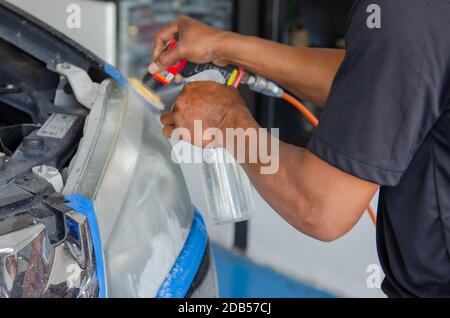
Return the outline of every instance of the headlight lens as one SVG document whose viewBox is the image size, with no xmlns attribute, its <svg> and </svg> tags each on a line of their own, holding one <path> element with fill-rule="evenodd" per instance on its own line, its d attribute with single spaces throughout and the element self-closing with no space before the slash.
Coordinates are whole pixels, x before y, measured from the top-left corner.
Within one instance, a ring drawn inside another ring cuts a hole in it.
<svg viewBox="0 0 450 318">
<path fill-rule="evenodd" d="M 65 194 L 77 193 L 87 196 L 94 201 L 104 253 L 107 288 L 109 297 L 150 297 L 154 296 L 174 262 L 184 243 L 193 217 L 192 207 L 180 168 L 172 162 L 170 154 L 170 144 L 161 132 L 161 127 L 155 115 L 151 112 L 148 104 L 132 91 L 122 88 L 113 80 L 102 83 L 105 93 L 103 98 L 99 98 L 91 111 L 85 127 L 85 132 L 78 151 L 71 164 L 66 185 L 64 190 Z"/>
</svg>

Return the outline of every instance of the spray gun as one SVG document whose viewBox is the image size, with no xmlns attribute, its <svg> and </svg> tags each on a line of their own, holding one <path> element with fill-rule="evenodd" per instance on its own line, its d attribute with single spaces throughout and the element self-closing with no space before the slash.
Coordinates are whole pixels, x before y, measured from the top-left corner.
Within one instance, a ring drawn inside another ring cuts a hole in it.
<svg viewBox="0 0 450 318">
<path fill-rule="evenodd" d="M 171 66 L 160 72 L 152 75 L 152 74 L 147 73 L 142 80 L 143 84 L 154 92 L 158 92 L 162 88 L 169 85 L 179 73 L 183 78 L 188 78 L 208 70 L 216 70 L 223 76 L 227 85 L 231 86 L 233 85 L 238 86 L 241 84 L 245 84 L 254 91 L 272 97 L 282 98 L 284 93 L 285 93 L 283 89 L 274 83 L 260 76 L 247 73 L 237 67 L 232 65 L 221 67 L 215 65 L 211 63 L 199 64 L 190 63 L 185 60 L 181 60 L 174 65 Z M 164 50 L 169 50 L 175 47 L 178 42 L 174 39 L 166 44 Z"/>
</svg>

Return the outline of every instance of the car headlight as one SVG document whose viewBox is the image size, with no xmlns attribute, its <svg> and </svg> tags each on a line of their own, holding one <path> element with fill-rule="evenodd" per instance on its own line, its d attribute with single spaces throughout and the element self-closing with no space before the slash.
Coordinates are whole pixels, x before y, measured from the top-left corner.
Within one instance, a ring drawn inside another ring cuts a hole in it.
<svg viewBox="0 0 450 318">
<path fill-rule="evenodd" d="M 92 108 L 86 123 L 83 138 L 69 168 L 64 194 L 81 194 L 91 199 L 94 203 L 104 255 L 107 291 L 108 297 L 150 297 L 154 296 L 182 248 L 188 233 L 193 216 L 193 210 L 181 170 L 171 159 L 169 142 L 163 135 L 157 118 L 150 110 L 146 101 L 132 91 L 120 86 L 115 80 L 105 80 L 100 87 L 100 94 Z"/>
</svg>

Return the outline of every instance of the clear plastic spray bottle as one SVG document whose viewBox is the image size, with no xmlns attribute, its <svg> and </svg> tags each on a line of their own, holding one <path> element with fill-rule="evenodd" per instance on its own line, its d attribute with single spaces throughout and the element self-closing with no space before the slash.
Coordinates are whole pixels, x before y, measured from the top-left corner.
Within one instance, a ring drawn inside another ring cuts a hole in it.
<svg viewBox="0 0 450 318">
<path fill-rule="evenodd" d="M 224 148 L 205 148 L 203 151 L 202 176 L 203 185 L 206 198 L 207 206 L 211 221 L 214 224 L 232 223 L 250 219 L 254 214 L 253 188 L 244 170 L 229 152 Z M 191 77 L 187 81 L 213 81 L 218 83 L 225 84 L 226 80 L 221 73 L 215 70 L 208 70 Z"/>
</svg>

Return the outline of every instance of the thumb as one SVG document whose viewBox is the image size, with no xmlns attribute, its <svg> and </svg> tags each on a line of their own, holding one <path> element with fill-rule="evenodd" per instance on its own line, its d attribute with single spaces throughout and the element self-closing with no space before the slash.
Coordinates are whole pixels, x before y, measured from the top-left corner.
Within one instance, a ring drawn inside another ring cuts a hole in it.
<svg viewBox="0 0 450 318">
<path fill-rule="evenodd" d="M 179 61 L 183 59 L 185 59 L 185 51 L 183 46 L 179 43 L 174 47 L 170 50 L 164 52 L 156 59 L 155 63 L 162 69 L 166 68 L 175 64 Z"/>
</svg>

